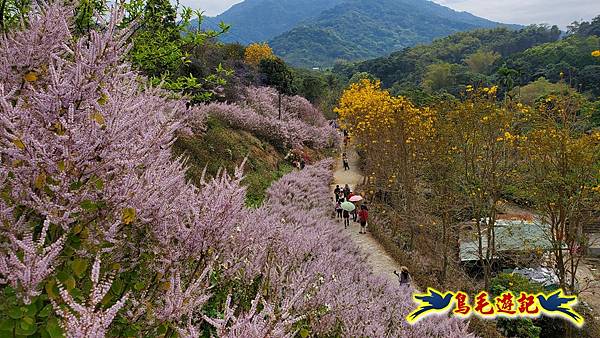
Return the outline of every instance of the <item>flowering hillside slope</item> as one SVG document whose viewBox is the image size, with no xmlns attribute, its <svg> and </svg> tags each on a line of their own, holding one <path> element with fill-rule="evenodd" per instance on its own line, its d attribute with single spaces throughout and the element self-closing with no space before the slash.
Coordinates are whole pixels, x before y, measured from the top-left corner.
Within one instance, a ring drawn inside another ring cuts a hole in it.
<svg viewBox="0 0 600 338">
<path fill-rule="evenodd" d="M 373 275 L 356 247 L 338 231 L 329 214 L 330 161 L 326 161 L 286 176 L 269 189 L 267 202 L 259 209 L 246 209 L 241 167 L 230 176 L 225 172 L 212 179 L 199 178 L 198 188 L 186 181 L 184 164 L 170 156 L 176 131 L 187 124 L 189 116 L 202 117 L 202 110 L 186 108 L 185 100 L 167 99 L 172 96 L 144 85 L 144 81 L 123 62 L 128 30 L 118 30 L 122 11 L 114 8 L 108 21 L 98 18 L 101 28 L 81 38 L 70 34 L 73 9 L 56 2 L 32 11 L 27 27 L 0 38 L 0 322 L 0 335 L 90 337 L 202 337 L 292 337 L 296 335 L 396 337 L 466 337 L 466 322 L 443 318 L 409 327 L 404 318 L 412 306 L 409 290 L 388 284 Z"/>
<path fill-rule="evenodd" d="M 338 141 L 336 132 L 326 122 L 321 112 L 305 99 L 299 96 L 282 96 L 282 115 L 280 120 L 277 90 L 266 87 L 248 87 L 243 102 L 231 104 L 225 103 L 213 103 L 202 107 L 201 112 L 202 116 L 207 115 L 215 117 L 228 123 L 233 127 L 248 131 L 271 142 L 280 144 L 287 147 L 297 147 L 308 146 L 314 148 L 323 148 L 334 145 Z"/>
</svg>

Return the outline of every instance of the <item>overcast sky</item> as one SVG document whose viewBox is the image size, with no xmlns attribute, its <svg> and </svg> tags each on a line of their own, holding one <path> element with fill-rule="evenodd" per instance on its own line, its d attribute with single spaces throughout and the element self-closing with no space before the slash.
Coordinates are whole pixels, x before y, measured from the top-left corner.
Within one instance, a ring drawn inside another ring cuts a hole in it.
<svg viewBox="0 0 600 338">
<path fill-rule="evenodd" d="M 460 11 L 467 11 L 475 15 L 499 22 L 523 24 L 542 23 L 555 24 L 562 28 L 575 21 L 588 21 L 600 14 L 600 0 L 436 0 L 434 1 Z"/>
<path fill-rule="evenodd" d="M 206 15 L 213 16 L 217 15 L 223 12 L 228 9 L 234 4 L 242 2 L 244 0 L 179 0 L 182 4 L 193 8 L 198 9 L 204 10 Z"/>
<path fill-rule="evenodd" d="M 467 11 L 473 14 L 492 20 L 507 23 L 527 24 L 540 23 L 558 24 L 562 29 L 574 21 L 589 20 L 600 14 L 600 0 L 433 0 L 436 2 L 460 11 Z M 181 0 L 181 3 L 194 8 L 199 8 L 206 11 L 206 14 L 211 16 L 216 15 L 226 10 L 236 3 L 242 2 L 244 0 Z"/>
</svg>

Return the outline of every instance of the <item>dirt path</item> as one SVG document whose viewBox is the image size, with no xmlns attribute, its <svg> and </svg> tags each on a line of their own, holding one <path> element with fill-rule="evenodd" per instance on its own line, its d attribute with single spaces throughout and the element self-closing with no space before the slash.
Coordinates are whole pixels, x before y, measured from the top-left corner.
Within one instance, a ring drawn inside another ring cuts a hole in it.
<svg viewBox="0 0 600 338">
<path fill-rule="evenodd" d="M 384 276 L 397 283 L 397 278 L 393 273 L 394 270 L 399 271 L 400 265 L 386 253 L 383 247 L 374 239 L 370 233 L 364 234 L 359 234 L 359 223 L 355 223 L 351 220 L 349 228 L 344 230 L 368 257 L 368 261 L 376 274 Z M 336 168 L 334 175 L 334 183 L 332 186 L 332 192 L 337 184 L 343 188 L 346 183 L 353 189 L 359 184 L 362 183 L 363 177 L 359 171 L 358 162 L 358 156 L 354 148 L 348 147 L 347 152 L 349 160 L 350 170 L 344 172 L 341 157 L 337 159 Z M 339 220 L 339 225 L 343 230 L 343 222 Z"/>
</svg>

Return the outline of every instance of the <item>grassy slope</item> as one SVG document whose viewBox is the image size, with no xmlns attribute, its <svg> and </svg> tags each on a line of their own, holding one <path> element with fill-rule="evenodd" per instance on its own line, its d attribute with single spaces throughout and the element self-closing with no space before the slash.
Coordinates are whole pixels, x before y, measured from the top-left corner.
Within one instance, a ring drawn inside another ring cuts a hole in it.
<svg viewBox="0 0 600 338">
<path fill-rule="evenodd" d="M 217 174 L 219 169 L 223 168 L 232 173 L 236 166 L 240 165 L 246 156 L 248 158 L 244 168 L 245 177 L 244 182 L 247 187 L 247 205 L 256 206 L 262 203 L 265 191 L 273 182 L 292 170 L 292 166 L 283 159 L 285 155 L 281 150 L 268 143 L 264 142 L 247 132 L 232 129 L 225 124 L 215 119 L 209 119 L 207 131 L 203 134 L 190 137 L 180 137 L 172 148 L 176 156 L 182 154 L 187 157 L 188 173 L 188 178 L 198 184 L 205 166 L 208 175 L 213 176 Z"/>
</svg>

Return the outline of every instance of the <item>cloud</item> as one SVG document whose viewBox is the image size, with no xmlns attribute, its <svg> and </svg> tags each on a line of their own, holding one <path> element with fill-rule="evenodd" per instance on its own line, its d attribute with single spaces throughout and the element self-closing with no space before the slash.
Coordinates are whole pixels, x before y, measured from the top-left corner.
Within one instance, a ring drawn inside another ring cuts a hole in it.
<svg viewBox="0 0 600 338">
<path fill-rule="evenodd" d="M 433 1 L 460 11 L 466 11 L 478 16 L 484 17 L 493 20 L 508 23 L 529 24 L 540 23 L 555 24 L 562 28 L 575 21 L 588 21 L 600 14 L 600 1 L 596 0 L 433 0 Z"/>
</svg>

